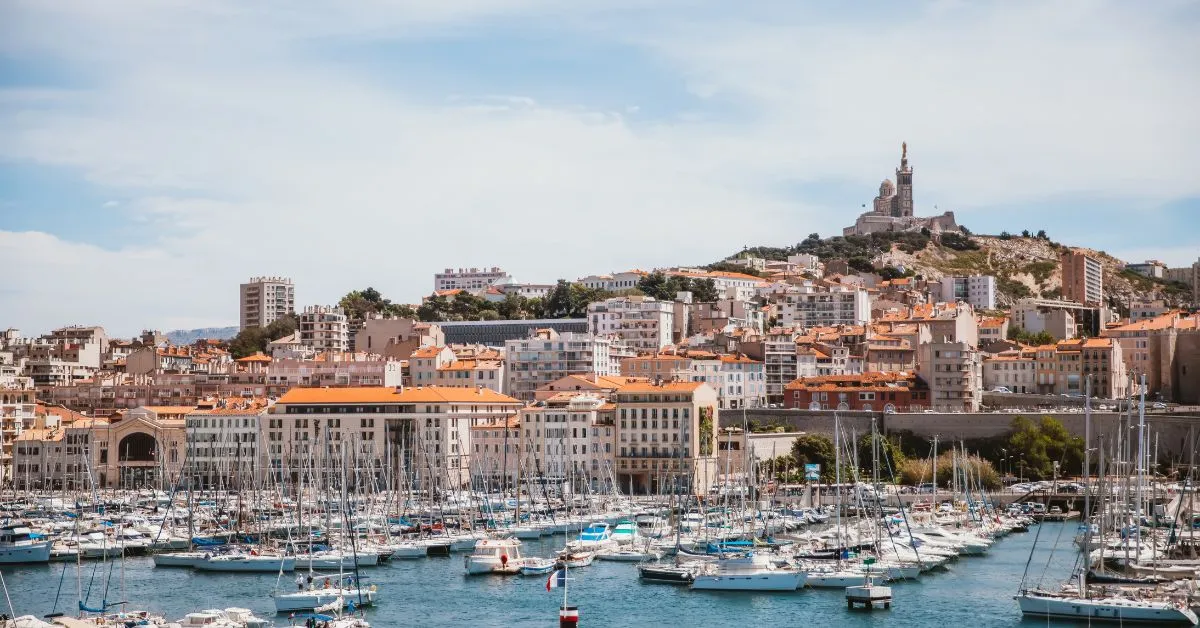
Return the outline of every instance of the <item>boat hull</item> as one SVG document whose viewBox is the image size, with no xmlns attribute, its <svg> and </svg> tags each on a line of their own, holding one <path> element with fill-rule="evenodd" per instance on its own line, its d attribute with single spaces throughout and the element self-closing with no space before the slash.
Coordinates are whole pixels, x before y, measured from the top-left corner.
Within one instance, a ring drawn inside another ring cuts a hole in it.
<svg viewBox="0 0 1200 628">
<path fill-rule="evenodd" d="M 216 572 L 246 572 L 275 573 L 280 571 L 290 572 L 295 570 L 295 561 L 292 557 L 274 558 L 255 557 L 250 559 L 234 560 L 216 560 L 210 559 L 198 562 L 193 567 L 198 570 Z"/>
<path fill-rule="evenodd" d="M 1060 598 L 1037 595 L 1018 595 L 1017 599 L 1023 615 L 1049 619 L 1064 619 L 1088 621 L 1144 623 L 1148 624 L 1189 626 L 1197 623 L 1197 616 L 1188 609 L 1176 607 L 1167 603 L 1145 603 L 1119 600 L 1097 600 L 1074 598 Z"/>
<path fill-rule="evenodd" d="M 49 562 L 52 544 L 48 541 L 40 543 L 33 543 L 26 545 L 14 545 L 0 548 L 0 564 L 11 564 L 44 563 Z"/>
<path fill-rule="evenodd" d="M 804 585 L 804 574 L 792 572 L 771 572 L 762 574 L 706 575 L 696 575 L 691 584 L 692 588 L 698 590 L 752 591 L 794 591 Z"/>
<path fill-rule="evenodd" d="M 374 605 L 376 592 L 368 589 L 357 590 L 353 589 L 323 589 L 275 595 L 275 604 L 277 612 L 305 611 L 313 611 L 316 607 L 324 606 L 341 598 L 346 605 L 352 602 L 356 605 Z"/>
</svg>

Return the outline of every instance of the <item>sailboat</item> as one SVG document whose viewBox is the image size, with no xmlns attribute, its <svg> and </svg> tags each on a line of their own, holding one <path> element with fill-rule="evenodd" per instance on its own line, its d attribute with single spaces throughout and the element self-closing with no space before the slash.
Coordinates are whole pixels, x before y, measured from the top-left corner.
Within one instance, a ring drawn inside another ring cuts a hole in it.
<svg viewBox="0 0 1200 628">
<path fill-rule="evenodd" d="M 1090 598 L 1088 587 L 1088 571 L 1086 563 L 1078 575 L 1079 584 L 1076 592 L 1055 592 L 1024 588 L 1023 576 L 1022 586 L 1015 598 L 1024 616 L 1051 619 L 1072 619 L 1088 621 L 1106 621 L 1193 626 L 1199 622 L 1197 615 L 1184 604 L 1166 599 L 1137 599 L 1113 596 L 1100 598 Z M 1137 465 L 1139 488 L 1146 463 L 1145 430 L 1145 378 L 1143 374 L 1139 413 L 1139 437 Z M 1090 400 L 1091 380 L 1088 376 L 1085 389 L 1084 488 L 1089 487 L 1091 407 Z M 1036 542 L 1031 549 L 1031 557 L 1036 546 Z"/>
</svg>

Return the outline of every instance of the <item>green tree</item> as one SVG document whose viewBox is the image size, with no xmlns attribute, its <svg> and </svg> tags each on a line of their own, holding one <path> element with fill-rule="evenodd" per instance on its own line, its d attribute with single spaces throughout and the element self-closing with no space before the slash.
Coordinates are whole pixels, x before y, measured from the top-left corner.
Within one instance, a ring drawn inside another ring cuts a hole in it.
<svg viewBox="0 0 1200 628">
<path fill-rule="evenodd" d="M 252 327 L 242 330 L 233 338 L 229 342 L 229 349 L 232 356 L 236 359 L 252 355 L 258 352 L 265 352 L 267 344 L 272 341 L 289 335 L 295 332 L 297 327 L 297 322 L 294 316 L 286 316 L 277 319 L 265 327 Z"/>
<path fill-rule="evenodd" d="M 1036 234 L 1036 238 L 1038 239 L 1045 240 L 1049 240 L 1048 236 L 1045 230 L 1039 230 Z"/>
<path fill-rule="evenodd" d="M 790 455 L 801 472 L 806 464 L 819 464 L 821 469 L 821 478 L 823 482 L 833 482 L 836 476 L 835 472 L 836 458 L 833 441 L 828 437 L 818 434 L 804 434 L 795 439 Z"/>
<path fill-rule="evenodd" d="M 1009 232 L 1005 231 L 1002 231 L 998 236 L 1000 240 L 1011 240 L 1012 236 Z"/>
<path fill-rule="evenodd" d="M 699 279 L 691 281 L 691 291 L 696 302 L 714 302 L 719 299 L 719 295 L 713 279 L 709 278 Z"/>
<path fill-rule="evenodd" d="M 1017 471 L 1034 480 L 1050 479 L 1054 472 L 1054 464 L 1058 463 L 1061 475 L 1073 475 L 1081 471 L 1083 456 L 1083 439 L 1071 435 L 1059 421 L 1049 416 L 1043 416 L 1039 421 L 1035 422 L 1023 417 L 1016 417 L 1013 421 L 1007 445 L 1008 451 L 1016 453 L 1020 461 Z"/>
<path fill-rule="evenodd" d="M 902 451 L 899 437 L 867 434 L 860 436 L 856 445 L 859 467 L 864 477 L 870 477 L 873 473 L 872 465 L 875 449 L 872 441 L 878 440 L 878 453 L 879 475 L 882 479 L 889 477 L 889 469 L 897 470 L 906 457 Z"/>
<path fill-rule="evenodd" d="M 668 297 L 671 285 L 664 274 L 656 271 L 643 276 L 639 280 L 637 285 L 638 289 L 648 296 L 661 300 L 674 299 L 673 294 Z"/>
<path fill-rule="evenodd" d="M 1030 238 L 1031 236 L 1030 231 L 1026 229 L 1022 231 L 1022 237 L 1025 238 Z"/>
</svg>

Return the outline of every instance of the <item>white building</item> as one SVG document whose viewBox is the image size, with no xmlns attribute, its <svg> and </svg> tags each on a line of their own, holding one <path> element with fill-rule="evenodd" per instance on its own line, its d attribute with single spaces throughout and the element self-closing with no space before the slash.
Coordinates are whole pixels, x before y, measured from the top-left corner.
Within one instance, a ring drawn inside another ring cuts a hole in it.
<svg viewBox="0 0 1200 628">
<path fill-rule="evenodd" d="M 968 303 L 976 309 L 984 309 L 991 310 L 996 309 L 996 280 L 994 276 L 972 275 L 974 276 L 946 276 L 941 283 L 941 300 L 948 303 L 959 301 Z"/>
<path fill-rule="evenodd" d="M 560 334 L 551 329 L 538 330 L 529 338 L 505 341 L 506 391 L 508 395 L 523 401 L 533 401 L 535 390 L 556 380 L 571 374 L 590 373 L 606 376 L 619 374 L 619 364 L 612 354 L 613 338 L 567 332 Z"/>
<path fill-rule="evenodd" d="M 588 309 L 589 332 L 598 336 L 612 335 L 625 344 L 638 350 L 655 351 L 671 344 L 673 331 L 673 307 L 671 303 L 644 296 L 628 296 L 612 298 L 589 304 Z"/>
<path fill-rule="evenodd" d="M 280 277 L 255 277 L 240 285 L 240 329 L 252 327 L 265 327 L 275 320 L 295 314 L 295 303 L 294 286 L 290 278 Z"/>
<path fill-rule="evenodd" d="M 561 393 L 546 400 L 543 405 L 527 407 L 521 411 L 522 445 L 531 464 L 527 464 L 526 472 L 537 474 L 555 484 L 567 484 L 577 491 L 584 482 L 594 491 L 610 491 L 611 487 L 605 485 L 605 480 L 611 477 L 614 459 L 615 428 L 614 424 L 615 406 L 604 399 L 590 394 Z"/>
<path fill-rule="evenodd" d="M 859 287 L 840 284 L 820 285 L 809 280 L 797 286 L 793 286 L 773 295 L 779 314 L 779 324 L 786 327 L 807 327 L 849 325 L 863 325 L 870 322 L 870 301 L 867 291 Z"/>
<path fill-rule="evenodd" d="M 185 417 L 188 447 L 189 469 L 201 486 L 234 489 L 240 485 L 249 486 L 265 476 L 267 458 L 261 439 L 263 425 L 262 418 L 268 411 L 266 401 L 250 399 L 221 399 L 208 408 L 198 408 Z"/>
<path fill-rule="evenodd" d="M 616 292 L 636 288 L 639 282 L 647 273 L 644 271 L 636 270 L 600 275 L 591 275 L 578 279 L 576 283 L 581 284 L 588 288 Z"/>
<path fill-rule="evenodd" d="M 723 410 L 729 409 L 766 407 L 766 379 L 764 363 L 741 355 L 715 355 L 710 358 L 695 356 L 691 358 L 692 381 L 704 382 L 717 391 L 719 408 Z"/>
<path fill-rule="evenodd" d="M 299 318 L 298 330 L 300 343 L 317 351 L 347 351 L 349 347 L 349 328 L 348 319 L 341 307 L 307 306 Z"/>
<path fill-rule="evenodd" d="M 511 281 L 511 276 L 497 266 L 489 268 L 462 268 L 454 269 L 448 268 L 440 273 L 436 273 L 434 279 L 434 291 L 453 290 L 478 291 L 503 281 Z"/>
</svg>

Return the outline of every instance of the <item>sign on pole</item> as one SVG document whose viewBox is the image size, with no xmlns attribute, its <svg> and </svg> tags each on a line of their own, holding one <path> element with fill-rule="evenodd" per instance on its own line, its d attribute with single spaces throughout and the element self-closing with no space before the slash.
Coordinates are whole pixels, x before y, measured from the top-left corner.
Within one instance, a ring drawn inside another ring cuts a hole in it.
<svg viewBox="0 0 1200 628">
<path fill-rule="evenodd" d="M 807 480 L 814 481 L 819 480 L 820 472 L 820 464 L 805 464 L 805 479 Z"/>
</svg>

